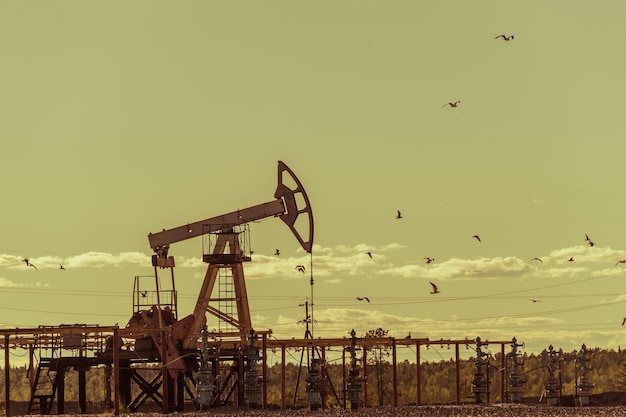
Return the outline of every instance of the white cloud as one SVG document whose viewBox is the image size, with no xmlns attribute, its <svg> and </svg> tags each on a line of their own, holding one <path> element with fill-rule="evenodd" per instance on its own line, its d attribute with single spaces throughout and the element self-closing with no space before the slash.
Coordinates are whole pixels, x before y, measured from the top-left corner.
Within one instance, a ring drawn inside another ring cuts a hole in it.
<svg viewBox="0 0 626 417">
<path fill-rule="evenodd" d="M 69 268 L 90 267 L 121 266 L 129 265 L 138 266 L 142 266 L 151 265 L 151 261 L 150 256 L 139 252 L 123 252 L 117 255 L 108 253 L 91 251 L 86 253 L 70 257 L 59 262 L 54 262 L 56 268 L 59 263 L 63 263 L 65 267 Z M 59 259 L 55 257 L 55 261 L 59 261 Z"/>
<path fill-rule="evenodd" d="M 582 262 L 605 263 L 610 266 L 614 266 L 617 261 L 626 258 L 626 251 L 622 250 L 616 250 L 609 247 L 600 247 L 596 246 L 592 247 L 588 245 L 579 245 L 577 246 L 554 250 L 550 252 L 548 256 L 541 258 L 546 262 L 552 262 L 558 264 L 570 264 Z M 570 257 L 574 257 L 574 262 L 567 262 Z"/>
<path fill-rule="evenodd" d="M 25 286 L 22 284 L 18 284 L 12 281 L 2 277 L 0 277 L 0 288 L 11 288 Z"/>
<path fill-rule="evenodd" d="M 114 254 L 102 252 L 91 251 L 68 257 L 64 257 L 53 255 L 46 255 L 28 258 L 30 263 L 35 266 L 37 270 L 50 269 L 59 269 L 62 264 L 66 269 L 75 268 L 100 268 L 110 266 L 142 266 L 151 265 L 150 256 L 139 252 L 123 252 L 118 254 Z M 24 257 L 4 254 L 0 256 L 0 266 L 7 266 L 12 269 L 22 269 L 27 270 L 28 268 L 23 261 Z"/>
<path fill-rule="evenodd" d="M 7 266 L 11 267 L 20 266 L 24 266 L 23 260 L 24 258 L 15 255 L 5 254 L 0 254 L 0 266 Z"/>
<path fill-rule="evenodd" d="M 388 275 L 406 278 L 420 277 L 428 279 L 450 280 L 461 279 L 491 279 L 509 277 L 522 276 L 535 271 L 535 267 L 524 261 L 515 257 L 498 257 L 494 258 L 466 259 L 453 258 L 436 264 L 421 265 L 413 264 L 382 269 L 377 272 L 380 275 Z"/>
</svg>

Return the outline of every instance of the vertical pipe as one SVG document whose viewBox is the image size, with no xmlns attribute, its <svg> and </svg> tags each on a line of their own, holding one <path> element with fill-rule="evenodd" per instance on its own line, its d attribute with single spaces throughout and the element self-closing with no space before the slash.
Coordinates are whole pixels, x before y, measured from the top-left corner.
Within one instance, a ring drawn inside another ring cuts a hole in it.
<svg viewBox="0 0 626 417">
<path fill-rule="evenodd" d="M 416 391 L 416 405 L 419 406 L 421 405 L 421 363 L 420 365 L 421 359 L 421 355 L 420 351 L 421 345 L 418 340 L 416 342 L 416 386 L 417 384 Z"/>
<path fill-rule="evenodd" d="M 171 279 L 172 295 L 172 299 L 170 299 L 170 301 L 173 305 L 174 314 L 177 321 L 178 317 L 177 295 L 177 294 L 175 286 L 174 271 L 174 267 L 170 267 L 172 268 L 169 268 L 171 272 Z"/>
<path fill-rule="evenodd" d="M 327 392 L 327 382 L 326 380 L 327 374 L 325 354 L 325 346 L 321 346 L 321 399 L 321 403 L 322 409 L 326 409 Z"/>
<path fill-rule="evenodd" d="M 120 413 L 120 377 L 119 358 L 120 348 L 119 331 L 118 327 L 115 327 L 113 333 L 113 359 L 114 373 L 113 377 L 114 381 L 114 415 L 119 417 Z"/>
<path fill-rule="evenodd" d="M 398 403 L 397 388 L 397 349 L 396 342 L 395 338 L 392 338 L 392 367 L 393 399 L 393 407 L 397 407 Z"/>
<path fill-rule="evenodd" d="M 87 403 L 86 392 L 86 368 L 82 368 L 78 370 L 78 379 L 79 411 L 80 414 L 86 414 L 86 407 Z"/>
<path fill-rule="evenodd" d="M 5 409 L 6 417 L 11 417 L 10 408 L 10 389 L 9 391 L 10 383 L 10 370 L 9 347 L 9 335 L 5 333 L 4 342 L 4 362 L 5 384 L 5 391 L 4 395 L 5 399 Z"/>
<path fill-rule="evenodd" d="M 30 388 L 33 389 L 35 380 L 36 372 L 35 364 L 34 359 L 34 344 L 29 344 L 29 359 L 28 378 L 30 382 Z"/>
<path fill-rule="evenodd" d="M 505 347 L 504 343 L 501 343 L 501 352 L 500 375 L 500 399 L 501 403 L 505 403 L 506 402 L 505 395 L 505 379 L 506 377 L 504 369 L 505 369 Z"/>
<path fill-rule="evenodd" d="M 459 349 L 459 344 L 455 342 L 455 358 L 456 380 L 456 404 L 458 405 L 461 403 L 460 398 L 460 370 Z"/>
<path fill-rule="evenodd" d="M 165 330 L 160 330 L 160 352 L 162 364 L 161 368 L 162 378 L 162 411 L 165 415 L 169 410 L 169 393 L 170 389 L 169 385 L 169 378 L 167 366 L 167 346 L 166 339 L 167 335 Z M 160 315 L 160 311 L 159 309 L 159 317 Z"/>
<path fill-rule="evenodd" d="M 57 382 L 57 414 L 65 414 L 64 410 L 65 402 L 65 369 L 64 368 L 60 369 L 57 369 L 57 372 L 55 378 Z M 48 408 L 51 408 L 52 404 L 48 404 Z"/>
<path fill-rule="evenodd" d="M 364 389 L 363 396 L 364 402 L 363 400 L 363 405 L 366 409 L 368 406 L 368 389 L 367 362 L 367 348 L 364 342 L 363 347 L 363 377 L 364 381 L 363 388 Z"/>
<path fill-rule="evenodd" d="M 267 333 L 263 333 L 262 338 L 262 359 L 263 363 L 262 372 L 262 409 L 267 409 Z"/>
<path fill-rule="evenodd" d="M 347 406 L 346 397 L 347 390 L 346 389 L 347 378 L 346 371 L 346 348 L 344 345 L 342 348 L 342 383 L 343 405 L 343 409 L 345 410 Z"/>
<path fill-rule="evenodd" d="M 286 396 L 286 375 L 285 377 L 286 372 L 285 365 L 286 357 L 285 353 L 286 348 L 284 344 L 282 345 L 281 346 L 281 409 L 285 409 L 286 407 L 285 394 Z"/>
<path fill-rule="evenodd" d="M 112 392 L 111 386 L 112 374 L 112 368 L 110 364 L 106 364 L 104 369 L 105 375 L 105 408 L 108 413 L 112 410 L 112 396 L 111 398 Z"/>
<path fill-rule="evenodd" d="M 156 265 L 154 267 L 155 281 L 156 295 L 157 299 L 158 317 L 159 327 L 163 329 L 163 318 L 161 312 L 160 288 L 159 282 L 158 272 L 158 270 Z M 162 360 L 165 361 L 164 357 Z"/>
</svg>

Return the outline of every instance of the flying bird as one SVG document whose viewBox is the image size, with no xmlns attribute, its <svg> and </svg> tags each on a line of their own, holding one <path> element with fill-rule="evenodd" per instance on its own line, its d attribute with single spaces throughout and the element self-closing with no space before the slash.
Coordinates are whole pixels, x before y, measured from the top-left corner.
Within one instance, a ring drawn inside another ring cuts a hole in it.
<svg viewBox="0 0 626 417">
<path fill-rule="evenodd" d="M 429 293 L 431 294 L 437 294 L 441 291 L 439 291 L 437 286 L 432 282 L 430 282 L 430 284 L 432 287 L 432 292 Z"/>
<path fill-rule="evenodd" d="M 572 257 L 571 257 L 566 261 L 569 262 L 574 262 L 574 258 Z"/>
<path fill-rule="evenodd" d="M 402 215 L 400 211 L 398 210 L 397 209 L 397 213 L 395 218 L 398 219 L 402 219 Z"/>
<path fill-rule="evenodd" d="M 431 263 L 436 259 L 432 258 L 427 257 L 423 258 L 425 259 L 427 264 Z"/>
<path fill-rule="evenodd" d="M 367 297 L 356 297 L 357 300 L 362 301 L 364 300 L 368 302 L 369 303 L 370 303 L 370 299 Z"/>
<path fill-rule="evenodd" d="M 278 250 L 277 248 L 274 255 L 277 256 L 281 255 L 280 254 L 279 248 Z"/>
<path fill-rule="evenodd" d="M 471 237 L 475 238 L 478 242 L 481 242 L 481 240 L 479 236 L 480 235 L 474 235 Z"/>
<path fill-rule="evenodd" d="M 140 295 L 143 297 L 146 297 L 147 295 L 147 291 L 143 290 L 145 291 L 140 291 Z"/>
<path fill-rule="evenodd" d="M 626 322 L 626 317 L 625 317 L 622 322 L 622 325 L 623 327 Z"/>
<path fill-rule="evenodd" d="M 300 272 L 304 273 L 305 271 L 305 266 L 303 265 L 298 265 L 294 268 Z"/>
<path fill-rule="evenodd" d="M 373 253 L 369 252 L 364 253 L 366 254 L 371 258 L 372 258 L 372 254 Z"/>
<path fill-rule="evenodd" d="M 532 261 L 540 261 L 538 262 L 543 263 L 542 259 L 537 257 L 535 257 L 530 260 Z"/>
<path fill-rule="evenodd" d="M 585 234 L 585 242 L 586 240 L 588 244 L 592 247 L 596 246 L 595 245 L 595 243 L 589 238 L 587 234 Z"/>
<path fill-rule="evenodd" d="M 501 38 L 505 41 L 509 41 L 514 39 L 514 35 L 507 36 L 503 35 L 500 35 L 494 38 L 495 39 Z"/>
<path fill-rule="evenodd" d="M 26 258 L 22 260 L 26 265 L 27 266 L 32 267 L 36 270 L 38 270 L 36 266 L 30 262 L 31 261 L 27 258 Z"/>
<path fill-rule="evenodd" d="M 533 303 L 542 302 L 541 300 L 535 299 L 531 299 L 531 300 Z"/>
<path fill-rule="evenodd" d="M 622 259 L 622 260 L 617 261 L 615 265 L 616 266 L 621 263 L 624 264 L 622 263 L 626 263 L 626 259 Z"/>
<path fill-rule="evenodd" d="M 459 107 L 458 106 L 459 103 L 460 105 L 461 101 L 460 100 L 453 102 L 449 102 L 443 105 L 442 107 L 448 106 L 448 105 L 453 108 Z"/>
<path fill-rule="evenodd" d="M 61 270 L 65 270 L 64 266 L 61 264 L 59 266 L 60 271 Z"/>
</svg>

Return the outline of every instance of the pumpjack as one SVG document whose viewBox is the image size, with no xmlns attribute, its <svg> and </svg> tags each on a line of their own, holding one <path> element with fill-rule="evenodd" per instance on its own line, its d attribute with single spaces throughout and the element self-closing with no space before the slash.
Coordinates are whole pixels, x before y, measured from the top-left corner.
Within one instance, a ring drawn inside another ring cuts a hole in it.
<svg viewBox="0 0 626 417">
<path fill-rule="evenodd" d="M 178 381 L 178 384 L 143 380 L 136 381 L 145 392 L 140 402 L 149 396 L 156 400 L 161 399 L 155 392 L 160 384 L 178 386 L 174 391 L 190 391 L 179 382 L 199 369 L 202 330 L 206 323 L 208 313 L 217 318 L 219 326 L 210 333 L 215 340 L 231 342 L 232 350 L 220 348 L 211 360 L 216 380 L 230 380 L 231 387 L 215 387 L 214 397 L 215 405 L 223 397 L 230 397 L 230 393 L 237 391 L 238 398 L 230 403 L 242 405 L 246 403 L 244 395 L 244 370 L 250 370 L 256 362 L 256 356 L 247 357 L 248 352 L 254 352 L 255 333 L 252 325 L 242 263 L 252 261 L 252 252 L 249 247 L 249 223 L 267 218 L 278 217 L 288 226 L 306 253 L 312 252 L 314 229 L 313 216 L 309 199 L 299 179 L 285 163 L 278 161 L 278 183 L 273 200 L 257 205 L 147 235 L 154 254 L 152 259 L 155 287 L 149 290 L 143 287 L 141 277 L 135 278 L 133 315 L 126 327 L 127 334 L 134 340 L 134 356 L 145 358 L 156 358 L 163 363 L 163 375 Z M 203 250 L 203 261 L 208 265 L 193 313 L 179 319 L 174 278 L 175 257 L 169 255 L 170 245 L 200 236 L 204 237 Z M 169 270 L 171 277 L 171 291 L 160 288 L 159 270 Z M 220 364 L 229 359 L 232 363 L 233 373 L 219 379 Z M 140 403 L 131 400 L 128 387 L 126 396 L 122 393 L 123 400 L 132 404 L 137 408 Z M 126 376 L 127 380 L 139 378 L 136 372 Z M 214 295 L 217 282 L 218 294 Z"/>
</svg>

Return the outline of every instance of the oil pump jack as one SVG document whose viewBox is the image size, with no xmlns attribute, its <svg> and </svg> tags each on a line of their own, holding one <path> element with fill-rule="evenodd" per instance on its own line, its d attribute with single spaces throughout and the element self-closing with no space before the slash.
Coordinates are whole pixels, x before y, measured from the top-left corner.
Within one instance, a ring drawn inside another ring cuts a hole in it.
<svg viewBox="0 0 626 417">
<path fill-rule="evenodd" d="M 130 336 L 135 339 L 135 355 L 145 357 L 158 356 L 163 365 L 163 375 L 168 374 L 171 379 L 198 370 L 199 347 L 207 312 L 216 317 L 219 323 L 225 323 L 225 328 L 212 331 L 212 338 L 233 341 L 241 353 L 249 338 L 256 340 L 252 326 L 242 263 L 251 261 L 251 252 L 246 245 L 250 240 L 245 238 L 249 232 L 248 223 L 277 216 L 288 226 L 304 250 L 311 254 L 313 239 L 313 217 L 309 199 L 299 179 L 285 163 L 278 161 L 278 185 L 274 194 L 274 200 L 264 203 L 148 235 L 150 245 L 154 252 L 152 263 L 155 272 L 156 292 L 142 289 L 136 276 L 134 295 L 134 313 L 126 327 Z M 174 277 L 175 258 L 169 255 L 170 245 L 199 236 L 208 237 L 208 244 L 203 250 L 203 261 L 208 265 L 193 313 L 181 319 L 178 318 Z M 158 270 L 170 270 L 172 289 L 169 297 L 159 286 Z M 218 280 L 229 280 L 226 296 L 213 295 Z M 138 382 L 153 392 L 157 383 Z M 152 395 L 149 391 L 144 396 Z"/>
</svg>

